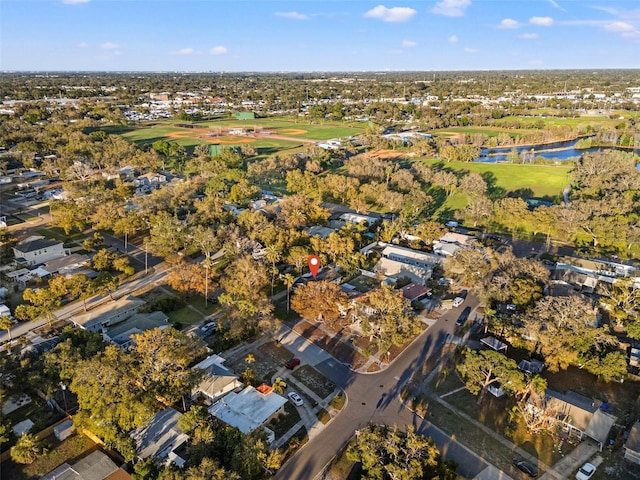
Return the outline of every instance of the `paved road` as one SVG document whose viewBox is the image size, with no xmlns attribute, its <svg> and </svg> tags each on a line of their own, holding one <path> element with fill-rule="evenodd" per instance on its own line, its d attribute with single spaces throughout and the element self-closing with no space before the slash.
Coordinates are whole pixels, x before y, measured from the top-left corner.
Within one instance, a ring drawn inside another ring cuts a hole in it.
<svg viewBox="0 0 640 480">
<path fill-rule="evenodd" d="M 423 364 L 454 332 L 456 319 L 461 308 L 468 305 L 474 308 L 479 303 L 475 297 L 469 296 L 463 305 L 446 313 L 410 345 L 386 370 L 373 374 L 357 374 L 333 358 L 321 360 L 314 367 L 346 392 L 348 401 L 339 415 L 290 459 L 278 472 L 275 478 L 284 480 L 293 479 L 314 479 L 349 440 L 356 430 L 364 427 L 371 422 L 400 426 L 413 425 L 418 432 L 433 438 L 441 450 L 445 459 L 458 461 L 460 475 L 472 478 L 488 466 L 485 462 L 432 425 L 410 411 L 400 402 L 399 397 L 402 387 Z M 305 361 L 305 355 L 317 360 L 316 353 L 308 347 L 296 353 Z"/>
<path fill-rule="evenodd" d="M 169 264 L 164 263 L 156 265 L 153 272 L 127 283 L 118 288 L 115 294 L 118 298 L 132 293 L 150 284 L 157 283 L 164 279 Z M 11 330 L 11 335 L 13 339 L 17 338 L 39 328 L 47 323 L 45 320 L 36 320 L 28 322 L 21 322 L 15 325 Z M 74 302 L 58 309 L 55 313 L 58 320 L 67 320 L 74 314 L 83 312 L 84 307 L 82 302 Z M 88 310 L 94 308 L 103 303 L 111 300 L 108 295 L 100 295 L 87 300 L 87 306 Z M 8 335 L 6 330 L 0 330 L 0 345 L 8 339 Z"/>
</svg>

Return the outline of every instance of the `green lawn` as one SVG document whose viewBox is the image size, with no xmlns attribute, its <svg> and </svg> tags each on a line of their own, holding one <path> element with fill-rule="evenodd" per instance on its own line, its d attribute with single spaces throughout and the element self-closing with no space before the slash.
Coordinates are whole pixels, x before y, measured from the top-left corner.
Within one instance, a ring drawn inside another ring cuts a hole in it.
<svg viewBox="0 0 640 480">
<path fill-rule="evenodd" d="M 53 435 L 44 440 L 50 447 L 49 453 L 39 458 L 29 465 L 20 465 L 10 461 L 3 462 L 2 467 L 2 474 L 0 475 L 3 479 L 24 480 L 42 477 L 60 465 L 68 461 L 73 463 L 77 462 L 79 458 L 87 455 L 98 448 L 89 438 L 81 434 L 75 434 L 60 443 Z"/>
<path fill-rule="evenodd" d="M 250 128 L 256 126 L 273 129 L 275 134 L 296 138 L 316 140 L 325 140 L 338 137 L 345 137 L 359 134 L 364 132 L 364 127 L 352 126 L 346 123 L 317 124 L 296 119 L 284 119 L 260 118 L 252 120 L 235 120 L 231 119 L 196 122 L 192 124 L 202 128 L 207 128 L 212 126 Z M 174 132 L 185 132 L 184 128 L 175 127 L 175 124 L 186 123 L 178 121 L 165 121 L 161 122 L 143 125 L 133 130 L 123 132 L 122 136 L 129 141 L 139 144 L 148 144 L 163 139 L 170 140 L 180 145 L 187 147 L 208 143 L 195 137 L 188 137 L 172 139 L 166 136 Z M 257 149 L 261 155 L 268 155 L 280 150 L 298 147 L 302 145 L 283 140 L 264 138 L 258 138 L 249 144 Z M 293 130 L 302 130 L 305 132 L 297 132 Z"/>
<path fill-rule="evenodd" d="M 530 189 L 535 197 L 547 197 L 551 198 L 560 197 L 565 186 L 569 184 L 569 171 L 573 169 L 571 165 L 542 165 L 497 163 L 461 162 L 454 162 L 444 163 L 440 160 L 431 160 L 421 159 L 425 164 L 432 165 L 441 164 L 443 168 L 462 173 L 471 172 L 479 173 L 488 181 L 490 189 L 496 187 L 504 190 L 504 194 L 526 189 Z"/>
<path fill-rule="evenodd" d="M 514 116 L 496 121 L 498 125 L 503 121 L 517 120 L 526 123 L 532 123 L 540 120 L 544 121 L 545 126 L 553 126 L 568 125 L 574 127 L 580 125 L 600 125 L 612 127 L 620 123 L 620 119 L 611 119 L 607 116 L 588 116 L 573 118 L 566 118 L 549 116 L 545 118 L 534 116 Z"/>
<path fill-rule="evenodd" d="M 501 133 L 506 133 L 513 137 L 517 137 L 523 134 L 535 132 L 537 131 L 533 129 L 512 129 L 490 126 L 477 126 L 472 127 L 451 127 L 437 130 L 433 130 L 429 132 L 435 135 L 453 135 L 465 133 L 466 134 L 475 134 L 479 133 L 487 135 L 490 137 L 494 137 Z"/>
</svg>

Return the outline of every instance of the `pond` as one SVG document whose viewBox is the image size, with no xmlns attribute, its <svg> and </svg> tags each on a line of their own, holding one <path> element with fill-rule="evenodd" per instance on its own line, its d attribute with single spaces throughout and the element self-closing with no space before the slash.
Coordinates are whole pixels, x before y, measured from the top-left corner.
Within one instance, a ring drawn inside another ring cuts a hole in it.
<svg viewBox="0 0 640 480">
<path fill-rule="evenodd" d="M 575 146 L 580 139 L 575 139 L 571 140 L 534 145 L 518 146 L 514 146 L 520 159 L 524 152 L 524 161 L 531 161 L 535 157 L 540 157 L 551 160 L 556 160 L 565 161 L 580 157 L 584 153 L 591 153 L 608 150 L 617 150 L 617 147 L 595 147 L 584 149 L 576 149 Z M 508 156 L 514 147 L 508 147 L 486 148 L 481 150 L 480 157 L 474 160 L 475 162 L 490 163 L 509 162 Z M 640 155 L 640 148 L 634 149 L 620 149 Z"/>
</svg>

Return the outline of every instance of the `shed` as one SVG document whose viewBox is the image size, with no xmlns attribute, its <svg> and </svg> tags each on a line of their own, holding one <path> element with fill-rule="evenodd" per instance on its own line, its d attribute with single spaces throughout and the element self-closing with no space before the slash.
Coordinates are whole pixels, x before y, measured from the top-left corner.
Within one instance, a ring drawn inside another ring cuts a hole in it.
<svg viewBox="0 0 640 480">
<path fill-rule="evenodd" d="M 519 369 L 527 373 L 534 374 L 542 372 L 544 365 L 543 363 L 537 360 L 533 359 L 527 360 L 523 358 L 518 365 Z"/>
<path fill-rule="evenodd" d="M 503 350 L 506 352 L 508 345 L 500 341 L 494 337 L 486 337 L 482 339 L 481 338 L 481 343 L 492 349 L 496 351 L 500 351 Z"/>
<path fill-rule="evenodd" d="M 72 420 L 67 420 L 54 427 L 54 434 L 56 438 L 60 441 L 62 441 L 69 437 L 74 433 L 75 429 L 74 425 Z"/>
<path fill-rule="evenodd" d="M 633 463 L 640 464 L 640 420 L 634 424 L 624 445 L 624 459 Z"/>
</svg>

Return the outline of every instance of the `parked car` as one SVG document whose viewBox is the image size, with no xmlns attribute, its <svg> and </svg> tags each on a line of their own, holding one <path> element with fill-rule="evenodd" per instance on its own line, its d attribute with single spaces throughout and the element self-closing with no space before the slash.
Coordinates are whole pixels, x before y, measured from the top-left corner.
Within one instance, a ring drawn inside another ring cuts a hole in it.
<svg viewBox="0 0 640 480">
<path fill-rule="evenodd" d="M 464 303 L 464 298 L 462 297 L 455 297 L 453 301 L 453 307 L 457 308 L 458 307 Z"/>
<path fill-rule="evenodd" d="M 292 357 L 292 358 L 288 360 L 285 364 L 285 367 L 292 370 L 293 369 L 300 364 L 300 359 L 296 357 Z"/>
<path fill-rule="evenodd" d="M 288 396 L 291 401 L 297 406 L 301 406 L 304 404 L 303 400 L 297 393 L 292 391 L 288 393 Z"/>
<path fill-rule="evenodd" d="M 579 480 L 587 480 L 591 479 L 594 474 L 596 470 L 596 466 L 592 464 L 587 462 L 580 468 L 576 474 L 576 479 Z"/>
<path fill-rule="evenodd" d="M 465 324 L 465 323 L 468 319 L 471 312 L 471 306 L 466 306 L 461 313 L 456 321 L 456 326 L 461 326 Z"/>
<path fill-rule="evenodd" d="M 209 334 L 213 333 L 217 329 L 217 325 L 216 322 L 211 321 L 206 323 L 200 328 L 200 329 L 202 333 Z"/>
<path fill-rule="evenodd" d="M 537 466 L 529 462 L 524 460 L 514 459 L 512 463 L 517 468 L 529 476 L 535 478 L 538 474 L 538 470 Z"/>
</svg>

